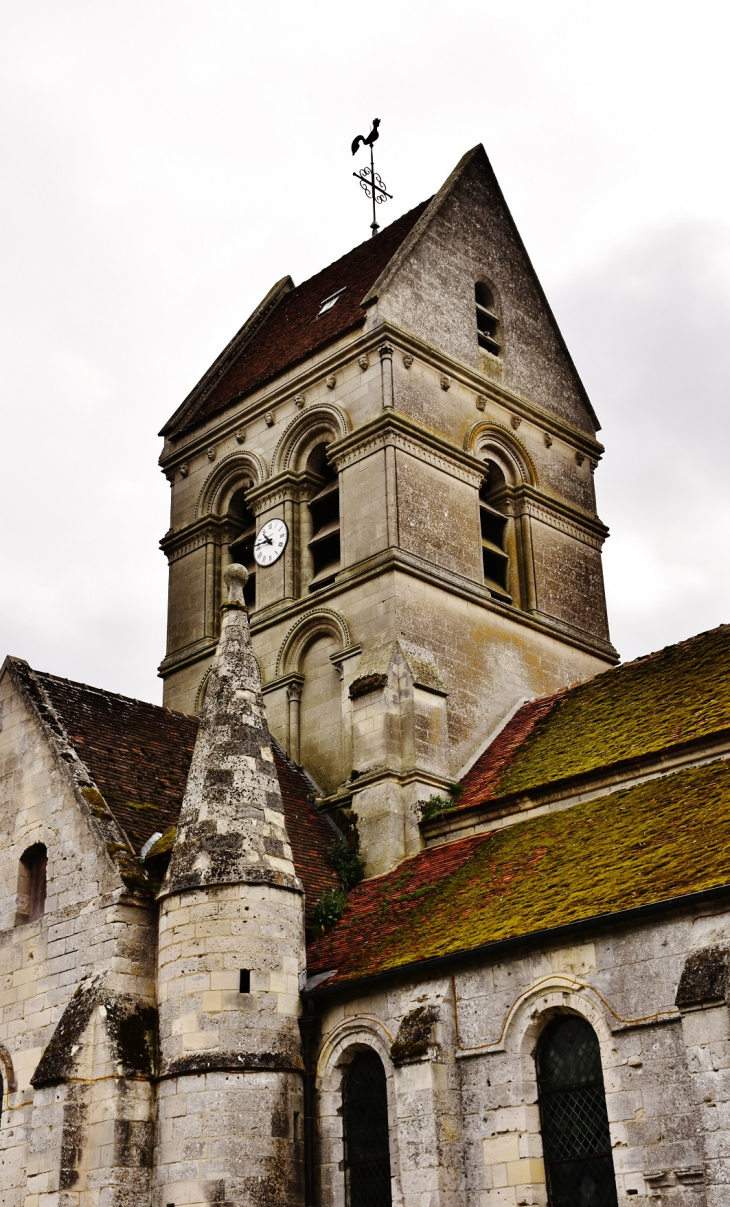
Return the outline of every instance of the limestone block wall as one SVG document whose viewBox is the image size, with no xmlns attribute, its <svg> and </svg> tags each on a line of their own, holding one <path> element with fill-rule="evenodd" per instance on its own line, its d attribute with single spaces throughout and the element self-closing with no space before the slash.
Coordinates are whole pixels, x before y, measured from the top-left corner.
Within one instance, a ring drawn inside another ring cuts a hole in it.
<svg viewBox="0 0 730 1207">
<path fill-rule="evenodd" d="M 86 977 L 101 976 L 106 1002 L 153 1003 L 156 921 L 146 907 L 127 893 L 49 736 L 8 673 L 0 681 L 0 1069 L 4 1085 L 0 1134 L 0 1202 L 3 1207 L 36 1207 L 57 1202 L 62 1190 L 70 1207 L 98 1207 L 122 1207 L 147 1201 L 151 1160 L 151 1120 L 154 1110 L 150 1077 L 121 1063 L 105 1022 L 79 1025 L 76 1055 L 70 1042 L 47 1085 L 36 1088 L 30 1083 L 62 1017 Z M 48 848 L 47 893 L 43 916 L 33 921 L 16 924 L 18 865 L 23 851 L 39 841 Z"/>
<path fill-rule="evenodd" d="M 595 1030 L 600 1045 L 619 1204 L 646 1207 L 658 1201 L 677 1207 L 714 1207 L 726 1201 L 728 1178 L 726 1088 L 730 1072 L 726 1000 L 677 1008 L 675 1001 L 685 962 L 708 941 L 727 939 L 730 914 L 713 903 L 575 939 L 573 945 L 545 944 L 462 967 L 440 977 L 396 981 L 361 993 L 320 1000 L 322 1038 L 317 1069 L 318 1085 L 319 1173 L 323 1207 L 344 1205 L 342 1078 L 347 1063 L 362 1046 L 374 1047 L 383 1060 L 388 1082 L 393 1200 L 400 1207 L 416 1207 L 423 1203 L 492 1207 L 545 1206 L 547 1201 L 534 1056 L 539 1036 L 550 1019 L 566 1011 L 584 1017 Z"/>
<path fill-rule="evenodd" d="M 220 1202 L 291 1207 L 302 1200 L 302 1067 L 298 1026 L 304 938 L 300 893 L 265 884 L 213 885 L 168 896 L 161 902 L 158 982 L 161 1060 L 153 1202 L 156 1207 L 191 1205 L 197 1207 Z"/>
<path fill-rule="evenodd" d="M 158 994 L 163 1074 L 179 1073 L 203 1060 L 215 1064 L 227 1060 L 251 1067 L 300 1067 L 298 1026 L 299 988 L 304 937 L 300 893 L 265 884 L 239 884 L 208 887 L 166 897 L 160 904 Z M 248 973 L 248 988 L 241 990 L 241 971 Z"/>
</svg>

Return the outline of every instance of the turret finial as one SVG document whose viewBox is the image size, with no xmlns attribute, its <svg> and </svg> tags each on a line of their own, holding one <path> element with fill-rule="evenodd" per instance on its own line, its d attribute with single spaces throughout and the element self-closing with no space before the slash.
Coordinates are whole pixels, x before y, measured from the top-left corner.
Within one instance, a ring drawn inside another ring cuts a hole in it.
<svg viewBox="0 0 730 1207">
<path fill-rule="evenodd" d="M 228 589 L 228 603 L 244 604 L 244 589 L 247 583 L 249 576 L 248 572 L 244 566 L 238 563 L 231 563 L 224 573 L 224 580 Z"/>
</svg>

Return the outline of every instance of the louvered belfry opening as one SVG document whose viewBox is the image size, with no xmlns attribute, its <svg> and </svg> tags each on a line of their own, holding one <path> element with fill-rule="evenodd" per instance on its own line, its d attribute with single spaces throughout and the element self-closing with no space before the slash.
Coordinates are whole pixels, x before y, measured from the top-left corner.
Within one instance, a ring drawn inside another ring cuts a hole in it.
<svg viewBox="0 0 730 1207">
<path fill-rule="evenodd" d="M 312 451 L 307 462 L 307 469 L 315 485 L 314 494 L 309 500 L 312 534 L 308 543 L 312 561 L 313 576 L 309 585 L 309 591 L 313 592 L 328 586 L 333 582 L 341 564 L 339 491 L 339 480 L 336 470 L 327 462 L 327 445 L 321 444 Z"/>
<path fill-rule="evenodd" d="M 392 1207 L 386 1080 L 383 1064 L 375 1051 L 366 1051 L 357 1054 L 346 1070 L 343 1089 L 346 1190 L 347 1207 Z"/>
<path fill-rule="evenodd" d="M 246 494 L 253 484 L 250 480 L 246 486 L 236 491 L 231 500 L 229 507 L 229 518 L 235 522 L 237 531 L 230 543 L 230 553 L 233 561 L 245 566 L 249 576 L 244 591 L 244 601 L 249 608 L 254 609 L 256 602 L 256 575 L 257 567 L 253 552 L 256 535 L 256 519 L 246 501 Z"/>
<path fill-rule="evenodd" d="M 586 1021 L 574 1016 L 564 1016 L 554 1020 L 541 1036 L 537 1053 L 538 1091 L 542 1136 L 550 1207 L 618 1207 L 599 1045 L 594 1031 Z"/>
</svg>

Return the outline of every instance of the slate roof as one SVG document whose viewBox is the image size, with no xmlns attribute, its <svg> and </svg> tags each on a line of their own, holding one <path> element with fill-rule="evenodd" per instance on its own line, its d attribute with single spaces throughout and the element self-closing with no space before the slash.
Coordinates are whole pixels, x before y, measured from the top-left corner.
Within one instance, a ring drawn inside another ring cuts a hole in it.
<svg viewBox="0 0 730 1207">
<path fill-rule="evenodd" d="M 336 927 L 309 946 L 308 975 L 335 969 L 337 974 L 322 983 L 322 989 L 415 964 L 428 959 L 460 953 L 508 939 L 528 936 L 573 922 L 594 919 L 730 883 L 730 764 L 722 759 L 536 817 L 499 830 L 476 835 L 419 853 L 386 875 L 363 882 L 350 893 L 347 910 Z"/>
<path fill-rule="evenodd" d="M 198 728 L 198 718 L 45 673 L 35 672 L 78 754 L 137 854 L 147 839 L 157 831 L 164 833 L 177 823 Z M 273 749 L 285 810 L 286 822 L 296 869 L 305 889 L 309 908 L 327 888 L 339 885 L 338 875 L 325 854 L 337 835 L 327 820 L 307 798 L 313 785 L 274 742 Z"/>
<path fill-rule="evenodd" d="M 207 374 L 190 395 L 190 406 L 171 419 L 162 431 L 177 434 L 191 429 L 227 407 L 232 400 L 240 398 L 365 323 L 366 314 L 361 303 L 429 204 L 429 198 L 311 278 L 285 293 L 264 322 L 210 391 L 206 394 Z M 322 302 L 338 290 L 344 290 L 333 307 L 319 318 L 318 313 Z M 195 406 L 197 392 L 202 392 L 202 401 Z"/>
<path fill-rule="evenodd" d="M 548 697 L 530 701 L 520 709 L 462 779 L 464 794 L 459 803 L 460 809 L 651 754 L 730 728 L 730 626 L 724 625 L 657 652 L 610 669 L 586 681 Z"/>
</svg>

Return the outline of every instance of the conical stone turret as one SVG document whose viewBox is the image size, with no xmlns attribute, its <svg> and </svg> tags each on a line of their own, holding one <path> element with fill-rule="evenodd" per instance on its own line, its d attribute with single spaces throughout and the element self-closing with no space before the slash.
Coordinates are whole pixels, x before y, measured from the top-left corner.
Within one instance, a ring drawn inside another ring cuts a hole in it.
<svg viewBox="0 0 730 1207">
<path fill-rule="evenodd" d="M 210 671 L 200 729 L 191 766 L 169 870 L 163 890 L 164 896 L 195 887 L 245 882 L 278 885 L 301 892 L 301 885 L 296 877 L 284 821 L 284 810 L 265 717 L 258 668 L 251 646 L 243 590 L 248 574 L 242 566 L 232 565 L 226 573 L 230 601 L 222 606 L 224 617 L 219 645 Z"/>
<path fill-rule="evenodd" d="M 156 1202 L 163 1204 L 293 1207 L 303 1201 L 301 1146 L 297 1122 L 302 1112 L 298 983 L 305 961 L 302 887 L 295 874 L 243 597 L 245 568 L 231 565 L 226 575 L 229 591 L 219 645 L 210 671 L 206 698 L 169 870 L 160 894 L 159 974 L 161 1070 Z"/>
</svg>

